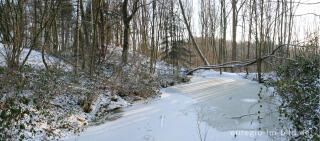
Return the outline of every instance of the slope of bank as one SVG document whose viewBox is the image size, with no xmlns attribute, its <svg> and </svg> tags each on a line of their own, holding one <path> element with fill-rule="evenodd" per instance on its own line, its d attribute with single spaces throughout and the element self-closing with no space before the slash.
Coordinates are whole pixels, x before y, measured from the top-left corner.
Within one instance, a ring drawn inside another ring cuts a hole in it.
<svg viewBox="0 0 320 141">
<path fill-rule="evenodd" d="M 45 55 L 47 61 L 49 66 L 49 70 L 45 69 L 40 52 L 33 50 L 30 55 L 28 60 L 22 71 L 11 71 L 6 68 L 6 54 L 11 51 L 1 48 L 0 62 L 0 90 L 1 94 L 0 99 L 0 129 L 1 133 L 0 138 L 6 140 L 11 139 L 16 140 L 21 139 L 28 140 L 47 140 L 58 139 L 69 134 L 80 133 L 85 128 L 89 126 L 101 124 L 109 120 L 113 120 L 118 118 L 117 114 L 121 108 L 126 107 L 138 102 L 158 97 L 158 92 L 161 87 L 165 87 L 186 80 L 182 77 L 171 75 L 172 68 L 164 62 L 157 62 L 157 68 L 155 74 L 149 73 L 148 64 L 148 59 L 141 55 L 135 57 L 130 53 L 131 60 L 128 65 L 119 72 L 121 53 L 121 48 L 115 47 L 109 47 L 108 59 L 102 62 L 93 75 L 81 71 L 77 77 L 73 73 L 71 65 L 64 62 L 60 59 L 49 55 Z M 20 61 L 23 60 L 29 50 L 24 48 L 21 55 Z"/>
</svg>

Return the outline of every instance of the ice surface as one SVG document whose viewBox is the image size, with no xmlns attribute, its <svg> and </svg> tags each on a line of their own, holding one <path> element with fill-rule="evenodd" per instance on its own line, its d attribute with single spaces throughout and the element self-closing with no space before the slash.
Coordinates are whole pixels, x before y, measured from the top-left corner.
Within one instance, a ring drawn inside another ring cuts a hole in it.
<svg viewBox="0 0 320 141">
<path fill-rule="evenodd" d="M 210 71 L 205 71 L 196 74 L 188 84 L 179 85 L 163 89 L 161 98 L 146 104 L 138 104 L 124 110 L 121 118 L 114 121 L 110 121 L 100 126 L 90 127 L 84 132 L 79 135 L 69 136 L 63 140 L 77 140 L 82 141 L 89 140 L 102 141 L 106 140 L 119 141 L 195 141 L 200 140 L 200 135 L 209 141 L 216 140 L 271 140 L 275 138 L 279 141 L 285 137 L 277 136 L 270 136 L 270 131 L 280 133 L 279 129 L 276 129 L 279 125 L 274 105 L 269 103 L 267 91 L 263 91 L 264 98 L 258 102 L 259 97 L 257 95 L 260 90 L 263 86 L 255 82 L 243 79 L 240 75 L 225 73 L 221 77 L 218 72 Z M 261 118 L 259 121 L 258 116 Z"/>
</svg>

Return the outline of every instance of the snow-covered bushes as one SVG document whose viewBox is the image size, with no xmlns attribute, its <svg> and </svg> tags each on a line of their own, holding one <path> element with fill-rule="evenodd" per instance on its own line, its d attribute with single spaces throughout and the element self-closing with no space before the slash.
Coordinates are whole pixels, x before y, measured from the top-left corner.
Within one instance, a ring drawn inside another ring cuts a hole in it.
<svg viewBox="0 0 320 141">
<path fill-rule="evenodd" d="M 109 60 L 102 61 L 92 75 L 85 72 L 81 72 L 75 77 L 73 72 L 64 68 L 53 66 L 55 64 L 59 64 L 59 59 L 55 59 L 55 63 L 48 70 L 40 66 L 41 62 L 36 62 L 42 59 L 32 59 L 20 71 L 13 71 L 4 66 L 0 66 L 0 140 L 10 140 L 29 139 L 48 140 L 57 139 L 68 134 L 79 133 L 87 126 L 101 123 L 119 116 L 115 113 L 119 108 L 126 107 L 135 101 L 157 96 L 158 92 L 162 85 L 166 86 L 170 83 L 176 83 L 181 81 L 169 75 L 168 65 L 164 64 L 160 67 L 164 70 L 163 74 L 157 74 L 150 73 L 148 59 L 140 55 L 126 66 L 122 66 L 119 59 L 122 52 L 117 52 L 111 56 Z M 39 53 L 35 50 L 33 57 L 39 58 Z"/>
<path fill-rule="evenodd" d="M 60 136 L 61 127 L 70 123 L 65 119 L 67 112 L 51 103 L 55 96 L 59 96 L 63 91 L 64 86 L 67 86 L 68 82 L 67 80 L 61 78 L 65 75 L 62 70 L 51 71 L 51 73 L 40 69 L 35 69 L 29 66 L 25 66 L 23 71 L 12 71 L 4 68 L 4 72 L 0 77 L 0 116 L 0 140 L 8 140 L 31 139 L 35 137 L 41 137 L 41 139 L 53 139 Z M 73 131 L 78 130 L 78 125 L 72 125 L 67 129 L 73 132 Z"/>
<path fill-rule="evenodd" d="M 122 97 L 127 98 L 139 97 L 146 98 L 158 93 L 159 88 L 155 79 L 153 75 L 149 73 L 147 67 L 142 65 L 141 67 L 136 68 L 132 70 L 127 70 L 122 72 L 120 78 L 119 76 L 119 82 L 117 88 L 117 94 Z"/>
<path fill-rule="evenodd" d="M 320 75 L 320 59 L 319 55 L 313 55 L 311 56 L 299 56 L 296 61 L 291 61 L 284 65 L 278 66 L 276 73 L 279 79 L 272 83 L 276 88 L 276 92 L 281 96 L 282 100 L 281 106 L 279 108 L 280 115 L 284 116 L 292 121 L 293 125 L 293 131 L 299 133 L 291 138 L 295 139 L 299 139 L 320 140 L 320 121 L 319 123 L 320 115 Z M 304 134 L 298 134 L 302 132 Z"/>
<path fill-rule="evenodd" d="M 106 114 L 111 113 L 108 111 L 118 108 L 124 107 L 129 105 L 128 103 L 117 96 L 112 96 L 108 89 L 103 89 L 108 79 L 104 77 L 90 77 L 83 73 L 79 74 L 78 82 L 74 82 L 74 77 L 72 72 L 66 72 L 62 70 L 57 70 L 51 69 L 50 72 L 43 69 L 35 69 L 29 66 L 25 66 L 23 71 L 12 71 L 1 67 L 0 76 L 0 140 L 9 140 L 30 139 L 49 140 L 56 139 L 70 133 L 78 133 L 90 122 L 97 119 L 97 115 L 106 116 L 101 114 L 104 110 Z M 116 99 L 113 101 L 110 99 Z"/>
</svg>

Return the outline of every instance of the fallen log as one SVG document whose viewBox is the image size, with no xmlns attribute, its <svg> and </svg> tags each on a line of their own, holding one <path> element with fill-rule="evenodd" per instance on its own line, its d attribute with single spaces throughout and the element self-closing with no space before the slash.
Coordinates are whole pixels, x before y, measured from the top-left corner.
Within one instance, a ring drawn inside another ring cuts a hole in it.
<svg viewBox="0 0 320 141">
<path fill-rule="evenodd" d="M 281 47 L 288 46 L 290 45 L 288 44 L 283 44 L 276 47 L 271 53 L 256 59 L 242 62 L 243 61 L 236 61 L 228 62 L 223 64 L 215 65 L 211 65 L 201 66 L 194 69 L 188 72 L 187 71 L 187 75 L 192 75 L 193 73 L 194 72 L 198 70 L 205 69 L 203 70 L 216 69 L 229 68 L 233 68 L 244 67 L 252 65 L 258 62 L 258 61 L 262 61 L 270 57 L 274 57 L 274 55 L 278 49 L 279 50 Z M 233 64 L 236 63 L 238 64 Z"/>
</svg>

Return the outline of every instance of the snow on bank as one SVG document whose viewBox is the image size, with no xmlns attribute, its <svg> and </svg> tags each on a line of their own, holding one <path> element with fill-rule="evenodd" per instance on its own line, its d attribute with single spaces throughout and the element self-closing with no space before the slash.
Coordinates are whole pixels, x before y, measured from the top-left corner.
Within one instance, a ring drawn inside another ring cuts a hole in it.
<svg viewBox="0 0 320 141">
<path fill-rule="evenodd" d="M 43 64 L 42 57 L 42 53 L 38 51 L 34 50 L 32 50 L 30 54 L 26 63 L 26 65 L 29 65 L 35 68 L 41 69 L 45 68 L 45 65 Z M 45 54 L 45 59 L 47 64 L 50 66 L 54 65 L 65 70 L 66 71 L 71 71 L 72 69 L 72 67 L 68 64 L 63 61 L 62 60 L 52 56 Z M 9 49 L 2 46 L 4 45 L 0 44 L 0 66 L 7 66 L 6 61 L 6 54 L 8 54 L 11 52 L 8 50 Z M 29 48 L 26 48 L 22 50 L 19 60 L 21 64 L 23 60 L 24 60 L 30 50 Z"/>
<path fill-rule="evenodd" d="M 83 95 L 79 94 L 71 94 L 71 92 L 70 92 L 56 96 L 52 99 L 45 100 L 48 101 L 47 108 L 43 109 L 38 109 L 39 105 L 35 104 L 33 100 L 26 104 L 24 103 L 17 103 L 22 109 L 26 109 L 30 111 L 24 118 L 17 121 L 25 126 L 21 133 L 26 139 L 33 140 L 53 140 L 58 139 L 55 137 L 63 137 L 68 135 L 72 135 L 75 133 L 80 132 L 86 127 L 91 124 L 99 124 L 104 121 L 108 118 L 113 116 L 113 111 L 131 105 L 127 101 L 116 95 L 111 95 L 110 91 L 99 94 L 93 102 L 91 107 L 93 111 L 86 113 L 78 103 Z M 21 96 L 25 96 L 25 98 L 32 99 L 35 92 L 31 90 L 21 92 Z M 17 132 L 19 128 L 18 126 L 12 126 L 9 130 L 13 132 Z M 10 94 L 4 92 L 3 99 L 0 99 L 0 104 L 5 97 L 10 97 Z M 0 113 L 1 113 L 3 109 L 0 109 Z"/>
</svg>

